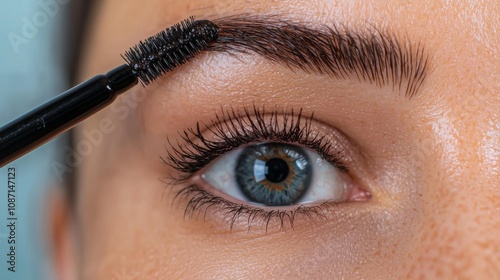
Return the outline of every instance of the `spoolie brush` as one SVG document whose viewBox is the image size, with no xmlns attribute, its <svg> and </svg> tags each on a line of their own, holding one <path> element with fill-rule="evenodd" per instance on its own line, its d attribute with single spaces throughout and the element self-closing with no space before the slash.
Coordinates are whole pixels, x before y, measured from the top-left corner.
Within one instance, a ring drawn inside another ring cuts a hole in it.
<svg viewBox="0 0 500 280">
<path fill-rule="evenodd" d="M 188 61 L 200 52 L 207 49 L 209 45 L 217 40 L 218 26 L 207 20 L 200 20 L 196 21 L 191 17 L 146 39 L 133 47 L 122 56 L 125 60 L 126 64 L 121 65 L 105 74 L 96 76 L 70 89 L 0 128 L 0 167 L 1 167 L 34 149 L 63 132 L 73 127 L 80 122 L 113 102 L 117 96 L 137 84 L 139 79 L 145 86 L 163 75 Z"/>
</svg>

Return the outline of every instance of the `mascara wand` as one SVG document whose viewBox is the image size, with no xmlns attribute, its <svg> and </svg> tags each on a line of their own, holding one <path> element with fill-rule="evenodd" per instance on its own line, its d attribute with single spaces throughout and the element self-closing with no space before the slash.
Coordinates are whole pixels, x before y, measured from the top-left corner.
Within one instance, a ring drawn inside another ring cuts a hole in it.
<svg viewBox="0 0 500 280">
<path fill-rule="evenodd" d="M 209 45 L 217 40 L 218 26 L 207 20 L 195 20 L 191 17 L 142 41 L 130 49 L 122 56 L 125 60 L 126 64 L 121 65 L 105 74 L 96 76 L 70 89 L 0 128 L 0 168 L 41 145 L 77 124 L 113 102 L 117 96 L 137 84 L 140 79 L 143 85 L 147 85 L 161 76 L 188 61 L 200 52 L 207 49 Z"/>
</svg>

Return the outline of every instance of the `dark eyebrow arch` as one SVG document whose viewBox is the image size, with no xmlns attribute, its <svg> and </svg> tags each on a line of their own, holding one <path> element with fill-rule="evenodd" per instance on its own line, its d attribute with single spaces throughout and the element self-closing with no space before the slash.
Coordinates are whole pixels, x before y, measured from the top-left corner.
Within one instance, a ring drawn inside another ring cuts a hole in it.
<svg viewBox="0 0 500 280">
<path fill-rule="evenodd" d="M 220 18 L 212 21 L 219 26 L 219 38 L 210 50 L 232 53 L 255 53 L 273 62 L 282 64 L 292 69 L 297 68 L 309 73 L 317 73 L 343 79 L 354 78 L 360 81 L 367 81 L 381 87 L 388 84 L 392 84 L 393 89 L 405 90 L 405 96 L 411 98 L 418 92 L 426 77 L 428 65 L 428 54 L 423 44 L 413 45 L 406 40 L 400 42 L 395 35 L 380 30 L 372 26 L 362 30 L 351 29 L 347 27 L 331 26 L 319 26 L 312 27 L 308 24 L 285 19 L 278 16 L 261 16 L 244 14 Z"/>
</svg>

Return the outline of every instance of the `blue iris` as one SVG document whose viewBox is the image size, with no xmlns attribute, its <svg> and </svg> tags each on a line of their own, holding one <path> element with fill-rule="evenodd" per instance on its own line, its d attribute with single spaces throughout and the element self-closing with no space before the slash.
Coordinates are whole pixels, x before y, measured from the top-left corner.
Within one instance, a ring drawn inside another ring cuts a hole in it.
<svg viewBox="0 0 500 280">
<path fill-rule="evenodd" d="M 249 146 L 244 149 L 237 159 L 235 168 L 236 178 L 239 187 L 247 198 L 253 202 L 269 206 L 282 206 L 295 204 L 307 191 L 311 182 L 312 175 L 311 164 L 306 152 L 300 147 L 292 145 L 280 143 L 266 143 Z"/>
</svg>

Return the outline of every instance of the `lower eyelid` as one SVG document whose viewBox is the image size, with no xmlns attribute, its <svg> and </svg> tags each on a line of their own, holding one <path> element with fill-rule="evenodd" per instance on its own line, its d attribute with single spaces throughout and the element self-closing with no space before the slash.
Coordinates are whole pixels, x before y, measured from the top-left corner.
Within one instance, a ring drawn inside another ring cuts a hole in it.
<svg viewBox="0 0 500 280">
<path fill-rule="evenodd" d="M 325 202 L 315 205 L 298 205 L 285 207 L 278 210 L 271 210 L 267 207 L 240 204 L 227 200 L 223 198 L 224 194 L 214 193 L 209 192 L 199 185 L 193 184 L 188 184 L 180 188 L 177 192 L 173 201 L 183 205 L 185 219 L 201 220 L 204 222 L 212 222 L 215 224 L 220 224 L 221 227 L 211 227 L 213 234 L 218 232 L 225 233 L 228 231 L 232 233 L 238 232 L 251 233 L 263 233 L 267 234 L 284 230 L 297 228 L 299 226 L 313 222 L 316 227 L 320 222 L 324 222 L 340 220 L 354 210 L 353 210 L 343 203 L 339 204 L 334 202 Z"/>
<path fill-rule="evenodd" d="M 288 206 L 267 206 L 248 202 L 238 198 L 233 197 L 211 186 L 206 180 L 203 175 L 205 173 L 201 172 L 200 173 L 183 182 L 181 188 L 192 186 L 195 186 L 201 190 L 203 190 L 224 201 L 240 205 L 245 205 L 263 210 L 293 210 L 301 206 L 316 206 L 325 203 L 332 203 L 336 204 L 354 202 L 366 202 L 372 198 L 371 192 L 366 190 L 356 183 L 346 174 L 340 174 L 343 178 L 343 197 L 338 200 L 329 200 L 307 201 L 299 201 L 297 204 Z"/>
<path fill-rule="evenodd" d="M 174 194 L 174 202 L 183 209 L 185 219 L 201 219 L 207 222 L 222 223 L 220 230 L 224 233 L 228 228 L 230 232 L 239 231 L 249 232 L 254 231 L 258 232 L 262 231 L 266 233 L 293 228 L 301 224 L 313 222 L 317 225 L 319 221 L 326 221 L 331 218 L 345 215 L 351 211 L 350 204 L 356 202 L 365 202 L 371 200 L 371 193 L 365 190 L 351 180 L 345 182 L 350 186 L 344 186 L 347 190 L 345 202 L 321 201 L 310 203 L 301 203 L 291 206 L 271 207 L 253 204 L 235 199 L 224 193 L 212 187 L 204 181 L 199 173 L 183 182 L 173 185 Z M 346 173 L 340 176 L 348 176 Z M 218 231 L 215 227 L 212 231 Z"/>
</svg>

